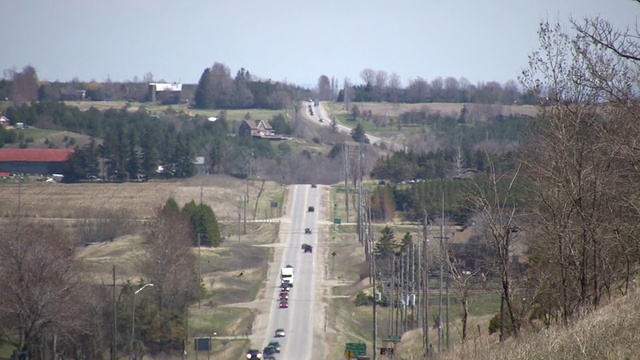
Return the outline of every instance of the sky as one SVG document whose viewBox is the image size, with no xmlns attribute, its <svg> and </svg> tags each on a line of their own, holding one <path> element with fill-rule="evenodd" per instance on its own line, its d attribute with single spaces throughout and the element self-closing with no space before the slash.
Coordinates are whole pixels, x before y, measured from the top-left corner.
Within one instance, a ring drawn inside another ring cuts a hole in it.
<svg viewBox="0 0 640 360">
<path fill-rule="evenodd" d="M 527 64 L 527 56 L 538 47 L 537 31 L 540 21 L 547 20 L 568 23 L 568 19 L 601 16 L 620 28 L 635 27 L 640 5 L 632 0 L 270 0 L 0 0 L 2 11 L 0 37 L 0 70 L 15 68 L 19 70 L 28 65 L 35 67 L 40 80 L 52 81 L 89 80 L 130 81 L 151 72 L 156 81 L 197 83 L 204 69 L 218 62 L 227 65 L 233 76 L 242 67 L 261 78 L 287 82 L 307 87 L 316 87 L 319 76 L 335 77 L 340 83 L 347 77 L 356 84 L 362 83 L 360 73 L 366 68 L 399 74 L 404 86 L 411 80 L 420 77 L 429 81 L 438 77 L 466 77 L 471 83 L 515 80 Z"/>
</svg>

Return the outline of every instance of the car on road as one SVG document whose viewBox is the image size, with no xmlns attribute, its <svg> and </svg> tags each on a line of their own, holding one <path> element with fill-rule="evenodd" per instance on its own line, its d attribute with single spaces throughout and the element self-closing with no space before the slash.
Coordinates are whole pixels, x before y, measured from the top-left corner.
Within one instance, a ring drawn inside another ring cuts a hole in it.
<svg viewBox="0 0 640 360">
<path fill-rule="evenodd" d="M 308 208 L 308 212 L 314 212 L 314 210 L 315 210 L 313 206 L 309 206 Z"/>
<path fill-rule="evenodd" d="M 289 300 L 289 293 L 287 292 L 280 292 L 279 297 L 279 298 L 281 301 L 284 300 Z"/>
<path fill-rule="evenodd" d="M 280 291 L 283 292 L 289 292 L 292 286 L 288 283 L 282 283 L 280 287 Z"/>
<path fill-rule="evenodd" d="M 275 337 L 278 338 L 285 337 L 285 330 L 281 328 L 275 330 Z"/>
<path fill-rule="evenodd" d="M 305 230 L 305 234 L 311 234 L 312 232 L 310 228 L 306 228 Z"/>
<path fill-rule="evenodd" d="M 311 188 L 317 188 L 317 185 L 315 184 L 311 184 Z"/>
<path fill-rule="evenodd" d="M 288 302 L 287 300 L 281 300 L 279 303 L 279 308 L 283 309 L 283 308 L 285 309 L 289 307 Z"/>
<path fill-rule="evenodd" d="M 275 357 L 276 352 L 274 348 L 270 346 L 268 346 L 264 348 L 263 353 L 263 359 L 266 360 L 273 360 L 277 359 Z"/>
<path fill-rule="evenodd" d="M 254 349 L 250 349 L 252 350 L 247 351 L 246 355 L 246 359 L 253 360 L 262 360 L 262 352 L 259 352 L 261 351 Z"/>
<path fill-rule="evenodd" d="M 304 253 L 312 253 L 313 247 L 311 245 L 307 244 L 303 244 L 302 247 L 302 248 L 304 251 Z"/>
<path fill-rule="evenodd" d="M 268 346 L 273 347 L 276 353 L 280 353 L 281 351 L 281 346 L 279 342 L 275 341 L 268 343 Z"/>
</svg>

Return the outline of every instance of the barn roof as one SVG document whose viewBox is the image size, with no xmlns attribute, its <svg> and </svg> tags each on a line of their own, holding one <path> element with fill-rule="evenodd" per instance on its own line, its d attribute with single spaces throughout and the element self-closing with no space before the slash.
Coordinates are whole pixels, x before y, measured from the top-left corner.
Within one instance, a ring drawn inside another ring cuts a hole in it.
<svg viewBox="0 0 640 360">
<path fill-rule="evenodd" d="M 72 149 L 0 149 L 0 162 L 66 162 L 70 156 L 75 151 Z"/>
</svg>

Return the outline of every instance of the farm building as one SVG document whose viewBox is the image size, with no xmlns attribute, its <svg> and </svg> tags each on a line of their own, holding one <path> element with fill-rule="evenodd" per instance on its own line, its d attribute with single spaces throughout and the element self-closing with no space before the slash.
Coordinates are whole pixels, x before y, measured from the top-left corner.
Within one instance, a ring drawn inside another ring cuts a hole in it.
<svg viewBox="0 0 640 360">
<path fill-rule="evenodd" d="M 167 102 L 174 103 L 180 101 L 180 96 L 182 92 L 182 84 L 174 83 L 149 83 L 149 98 L 151 102 Z"/>
<path fill-rule="evenodd" d="M 40 174 L 44 175 L 53 174 L 61 174 L 65 172 L 65 168 L 70 156 L 74 153 L 74 149 L 0 149 L 0 172 L 4 172 L 26 174 Z"/>
</svg>

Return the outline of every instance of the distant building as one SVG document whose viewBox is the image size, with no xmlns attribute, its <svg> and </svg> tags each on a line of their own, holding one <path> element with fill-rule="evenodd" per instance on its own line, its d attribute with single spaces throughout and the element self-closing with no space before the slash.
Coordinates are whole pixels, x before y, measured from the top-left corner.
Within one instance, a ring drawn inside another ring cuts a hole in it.
<svg viewBox="0 0 640 360">
<path fill-rule="evenodd" d="M 263 120 L 245 120 L 240 126 L 239 131 L 239 135 L 245 137 L 268 138 L 272 136 L 275 136 L 275 132 L 273 128 L 267 121 Z"/>
<path fill-rule="evenodd" d="M 201 156 L 198 156 L 194 159 L 196 160 L 192 163 L 195 165 L 196 169 L 196 175 L 204 175 L 208 172 L 206 172 L 205 161 L 205 157 Z"/>
<path fill-rule="evenodd" d="M 46 175 L 51 174 L 61 174 L 65 172 L 67 163 L 70 157 L 74 153 L 74 149 L 0 149 L 0 172 Z"/>
<path fill-rule="evenodd" d="M 151 102 L 163 102 L 167 101 L 174 102 L 178 102 L 180 98 L 182 91 L 182 84 L 174 83 L 149 83 L 149 98 Z"/>
<path fill-rule="evenodd" d="M 9 118 L 0 115 L 0 127 L 7 128 L 11 126 L 11 123 Z"/>
</svg>

